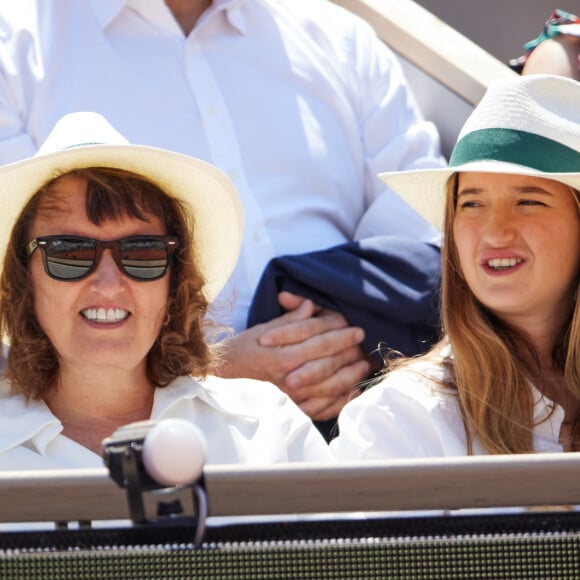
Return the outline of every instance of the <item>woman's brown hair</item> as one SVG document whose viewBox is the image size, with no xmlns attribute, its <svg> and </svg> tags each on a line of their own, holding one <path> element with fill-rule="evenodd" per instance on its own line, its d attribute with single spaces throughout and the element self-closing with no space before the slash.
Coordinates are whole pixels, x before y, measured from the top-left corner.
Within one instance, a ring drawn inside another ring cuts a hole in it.
<svg viewBox="0 0 580 580">
<path fill-rule="evenodd" d="M 142 176 L 116 168 L 93 167 L 74 170 L 60 175 L 46 184 L 34 195 L 21 214 L 11 233 L 0 281 L 0 330 L 10 343 L 5 374 L 11 382 L 13 391 L 34 399 L 42 398 L 57 384 L 59 367 L 56 351 L 40 326 L 34 312 L 32 288 L 25 250 L 33 220 L 42 211 L 48 210 L 58 200 L 54 199 L 54 187 L 63 176 L 70 175 L 83 178 L 87 181 L 86 212 L 88 217 L 96 226 L 107 220 L 115 220 L 125 216 L 147 221 L 149 216 L 161 216 L 167 228 L 167 234 L 177 236 L 179 245 L 174 254 L 169 272 L 170 276 L 167 319 L 147 357 L 147 374 L 150 381 L 157 386 L 165 386 L 179 376 L 192 375 L 198 377 L 205 376 L 213 362 L 212 351 L 206 341 L 207 323 L 205 319 L 208 303 L 202 291 L 204 280 L 197 266 L 193 241 L 194 221 L 186 204 Z"/>
</svg>

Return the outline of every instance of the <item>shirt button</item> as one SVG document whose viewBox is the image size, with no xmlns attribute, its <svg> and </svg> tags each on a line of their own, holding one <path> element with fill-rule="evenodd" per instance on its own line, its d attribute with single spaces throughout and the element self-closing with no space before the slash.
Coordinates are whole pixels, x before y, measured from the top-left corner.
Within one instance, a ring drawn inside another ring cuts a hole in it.
<svg viewBox="0 0 580 580">
<path fill-rule="evenodd" d="M 207 108 L 207 115 L 211 118 L 215 118 L 220 115 L 220 110 L 218 106 L 216 105 L 209 105 Z"/>
</svg>

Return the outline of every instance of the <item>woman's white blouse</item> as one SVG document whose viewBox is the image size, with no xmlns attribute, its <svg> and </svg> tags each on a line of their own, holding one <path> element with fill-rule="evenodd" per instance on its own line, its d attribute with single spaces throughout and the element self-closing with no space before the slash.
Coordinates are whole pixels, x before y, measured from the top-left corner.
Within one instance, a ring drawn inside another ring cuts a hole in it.
<svg viewBox="0 0 580 580">
<path fill-rule="evenodd" d="M 331 456 L 328 446 L 309 418 L 284 394 L 270 383 L 246 379 L 224 379 L 210 376 L 203 382 L 187 377 L 181 377 L 166 387 L 156 390 L 151 419 L 184 418 L 196 424 L 206 437 L 208 450 L 208 464 L 264 464 L 280 462 L 329 461 Z M 0 384 L 0 470 L 47 469 L 62 468 L 103 467 L 102 457 L 61 434 L 62 424 L 42 401 L 27 401 L 21 396 L 11 396 L 9 382 L 2 380 Z"/>
</svg>

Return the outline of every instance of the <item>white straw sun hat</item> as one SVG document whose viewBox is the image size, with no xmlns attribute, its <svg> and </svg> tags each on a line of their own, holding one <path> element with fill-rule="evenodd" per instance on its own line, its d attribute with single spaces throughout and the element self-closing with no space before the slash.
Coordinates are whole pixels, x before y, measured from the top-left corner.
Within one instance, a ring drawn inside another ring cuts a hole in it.
<svg viewBox="0 0 580 580">
<path fill-rule="evenodd" d="M 237 261 L 242 241 L 243 229 L 243 210 L 237 192 L 229 179 L 212 165 L 189 156 L 149 146 L 132 145 L 99 114 L 78 112 L 66 115 L 57 123 L 36 155 L 28 159 L 0 167 L 0 265 L 3 261 L 10 233 L 20 214 L 35 192 L 54 177 L 72 169 L 97 166 L 124 169 L 146 177 L 174 196 L 182 200 L 189 206 L 194 222 L 194 249 L 200 270 L 206 281 L 203 291 L 208 300 L 213 300 L 224 286 Z"/>
<path fill-rule="evenodd" d="M 557 180 L 580 191 L 580 82 L 555 75 L 529 75 L 493 82 L 462 128 L 452 153 L 449 168 L 380 173 L 379 177 L 394 191 L 432 224 L 441 229 L 443 224 L 447 183 L 450 176 L 457 172 L 469 171 L 529 175 Z"/>
</svg>

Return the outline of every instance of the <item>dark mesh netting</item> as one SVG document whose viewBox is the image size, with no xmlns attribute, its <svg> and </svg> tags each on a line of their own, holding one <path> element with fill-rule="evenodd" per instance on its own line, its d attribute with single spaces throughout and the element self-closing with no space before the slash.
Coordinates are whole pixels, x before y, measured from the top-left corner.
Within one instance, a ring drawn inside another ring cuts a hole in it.
<svg viewBox="0 0 580 580">
<path fill-rule="evenodd" d="M 177 579 L 185 578 L 240 579 L 363 579 L 384 578 L 421 580 L 426 579 L 547 579 L 580 577 L 580 515 L 573 512 L 528 512 L 511 515 L 461 516 L 384 519 L 359 519 L 235 525 L 208 528 L 202 546 L 193 545 L 194 528 L 185 526 L 152 526 L 127 529 L 104 529 L 0 534 L 0 578 L 13 580 L 52 579 L 138 579 L 142 578 Z"/>
</svg>

